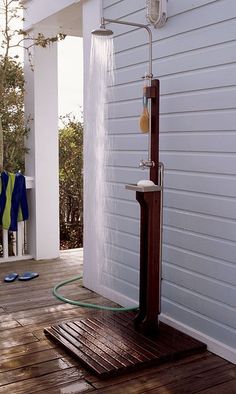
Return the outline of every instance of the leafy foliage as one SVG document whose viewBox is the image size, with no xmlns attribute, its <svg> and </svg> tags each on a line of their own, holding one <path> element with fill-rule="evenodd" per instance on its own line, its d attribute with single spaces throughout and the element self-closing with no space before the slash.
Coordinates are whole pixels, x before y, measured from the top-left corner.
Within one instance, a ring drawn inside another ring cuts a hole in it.
<svg viewBox="0 0 236 394">
<path fill-rule="evenodd" d="M 25 138 L 28 133 L 27 122 L 25 122 L 24 109 L 24 80 L 23 69 L 21 65 L 11 58 L 5 59 L 0 56 L 0 75 L 2 75 L 4 67 L 6 70 L 6 75 L 2 84 L 2 96 L 3 98 L 0 102 L 1 123 L 3 132 L 3 148 L 4 166 L 7 170 L 12 172 L 20 170 L 24 173 L 24 156 L 27 151 L 25 147 Z"/>
<path fill-rule="evenodd" d="M 57 41 L 64 40 L 65 34 L 59 34 L 52 37 L 46 37 L 42 32 L 35 35 L 25 31 L 21 27 L 24 20 L 23 16 L 24 6 L 20 0 L 0 0 L 0 16 L 1 20 L 0 31 L 0 48 L 1 52 L 0 59 L 0 170 L 4 168 L 10 171 L 24 170 L 24 158 L 26 151 L 24 147 L 24 137 L 29 133 L 28 126 L 29 122 L 24 119 L 24 79 L 23 70 L 15 50 L 20 48 L 24 49 L 28 54 L 30 64 L 33 70 L 33 62 L 31 50 L 34 46 L 39 46 L 44 48 Z"/>
<path fill-rule="evenodd" d="M 83 243 L 83 124 L 74 118 L 67 116 L 65 119 L 65 126 L 59 130 L 59 166 L 60 170 L 59 174 L 60 184 L 60 231 L 61 247 L 62 249 L 82 247 Z"/>
</svg>

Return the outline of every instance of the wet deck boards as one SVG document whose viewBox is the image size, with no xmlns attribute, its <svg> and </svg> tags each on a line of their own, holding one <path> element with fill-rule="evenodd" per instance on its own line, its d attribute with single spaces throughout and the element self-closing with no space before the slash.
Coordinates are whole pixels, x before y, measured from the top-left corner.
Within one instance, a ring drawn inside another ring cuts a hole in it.
<svg viewBox="0 0 236 394">
<path fill-rule="evenodd" d="M 191 393 L 210 394 L 236 394 L 236 366 L 208 351 L 184 357 L 178 360 L 171 360 L 161 364 L 143 367 L 136 371 L 131 370 L 114 377 L 101 378 L 88 370 L 79 360 L 74 358 L 54 341 L 47 338 L 43 331 L 45 327 L 59 325 L 62 321 L 66 322 L 82 319 L 93 319 L 107 316 L 97 311 L 79 308 L 56 300 L 52 293 L 53 286 L 62 281 L 79 274 L 82 270 L 82 253 L 63 254 L 61 259 L 48 261 L 26 261 L 0 264 L 0 279 L 9 272 L 38 271 L 40 276 L 34 280 L 27 283 L 17 281 L 11 284 L 0 283 L 0 394 L 63 394 L 74 394 L 92 392 L 118 394 L 141 394 L 146 393 L 164 394 L 168 393 L 175 394 Z M 113 306 L 109 301 L 82 287 L 77 282 L 61 290 L 63 295 L 79 300 Z M 111 338 L 108 329 L 105 338 Z"/>
</svg>

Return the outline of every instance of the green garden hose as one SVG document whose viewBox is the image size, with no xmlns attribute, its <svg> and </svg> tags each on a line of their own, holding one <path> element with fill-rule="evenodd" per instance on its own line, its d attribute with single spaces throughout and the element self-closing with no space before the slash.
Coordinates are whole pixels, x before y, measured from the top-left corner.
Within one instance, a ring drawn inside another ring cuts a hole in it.
<svg viewBox="0 0 236 394">
<path fill-rule="evenodd" d="M 66 303 L 77 306 L 101 310 L 113 311 L 117 312 L 134 311 L 138 309 L 138 307 L 111 307 L 94 304 L 81 302 L 82 301 L 75 301 L 70 299 L 63 296 L 58 293 L 58 289 L 66 285 L 82 279 L 82 275 L 81 275 L 59 283 L 53 288 L 53 295 L 58 299 Z"/>
</svg>

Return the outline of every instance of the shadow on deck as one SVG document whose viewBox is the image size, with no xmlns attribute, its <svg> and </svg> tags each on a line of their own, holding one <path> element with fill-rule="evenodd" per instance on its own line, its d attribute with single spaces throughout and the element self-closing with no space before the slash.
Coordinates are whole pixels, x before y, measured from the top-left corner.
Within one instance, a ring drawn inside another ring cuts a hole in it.
<svg viewBox="0 0 236 394">
<path fill-rule="evenodd" d="M 77 250 L 73 252 L 62 252 L 60 259 L 43 261 L 22 261 L 0 264 L 0 271 L 1 279 L 9 272 L 37 271 L 40 277 L 28 282 L 15 281 L 9 285 L 1 281 L 0 296 L 0 393 L 25 394 L 39 393 L 56 394 L 71 394 L 96 391 L 102 393 L 124 394 L 133 393 L 180 393 L 222 394 L 236 393 L 236 366 L 208 352 L 187 357 L 181 360 L 169 362 L 159 366 L 143 368 L 137 372 L 132 372 L 119 376 L 102 380 L 88 372 L 80 363 L 72 358 L 54 343 L 48 340 L 43 333 L 44 328 L 60 322 L 83 317 L 92 317 L 103 314 L 99 311 L 79 308 L 68 304 L 64 304 L 54 298 L 52 291 L 53 286 L 59 282 L 82 273 L 82 263 L 83 259 L 82 250 Z M 106 305 L 112 305 L 111 302 L 82 287 L 77 283 L 73 283 L 62 290 L 62 294 L 69 296 L 74 299 Z"/>
</svg>

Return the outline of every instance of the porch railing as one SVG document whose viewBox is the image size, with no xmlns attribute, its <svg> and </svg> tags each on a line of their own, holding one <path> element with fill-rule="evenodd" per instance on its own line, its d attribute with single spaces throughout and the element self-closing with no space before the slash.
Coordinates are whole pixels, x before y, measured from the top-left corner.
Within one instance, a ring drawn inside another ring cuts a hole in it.
<svg viewBox="0 0 236 394">
<path fill-rule="evenodd" d="M 0 263 L 19 260 L 28 259 L 32 258 L 32 256 L 28 254 L 27 233 L 27 222 L 18 222 L 18 232 L 9 232 L 8 230 L 2 229 L 2 233 L 0 249 Z M 33 188 L 33 177 L 26 177 L 26 186 L 27 192 Z"/>
</svg>

